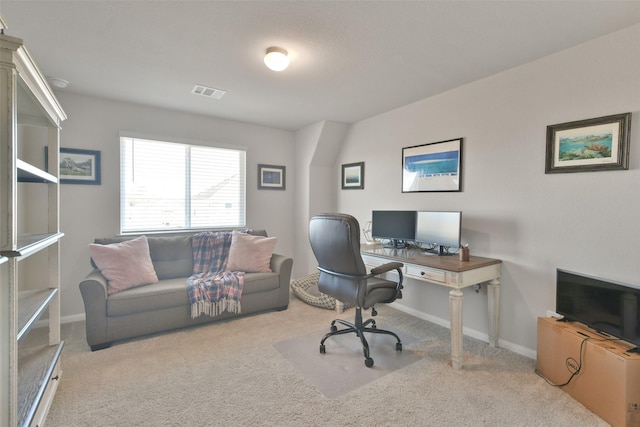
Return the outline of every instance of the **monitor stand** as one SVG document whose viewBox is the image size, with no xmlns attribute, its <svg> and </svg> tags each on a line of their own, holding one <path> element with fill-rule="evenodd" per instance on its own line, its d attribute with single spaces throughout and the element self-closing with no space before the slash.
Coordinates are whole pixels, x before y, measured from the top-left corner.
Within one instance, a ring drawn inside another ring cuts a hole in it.
<svg viewBox="0 0 640 427">
<path fill-rule="evenodd" d="M 450 255 L 449 253 L 445 251 L 445 246 L 441 245 L 436 245 L 436 247 L 434 248 L 425 250 L 425 253 L 428 255 L 441 256 Z"/>
<path fill-rule="evenodd" d="M 406 248 L 407 246 L 407 242 L 406 240 L 396 239 L 389 239 L 389 243 L 384 248 L 401 249 Z"/>
</svg>

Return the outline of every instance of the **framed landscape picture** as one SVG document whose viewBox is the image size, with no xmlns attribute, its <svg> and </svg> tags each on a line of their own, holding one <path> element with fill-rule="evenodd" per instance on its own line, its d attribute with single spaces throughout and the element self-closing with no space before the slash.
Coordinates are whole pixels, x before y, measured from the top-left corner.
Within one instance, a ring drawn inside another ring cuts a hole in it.
<svg viewBox="0 0 640 427">
<path fill-rule="evenodd" d="M 286 170 L 285 166 L 258 164 L 258 189 L 285 190 L 286 186 Z"/>
<path fill-rule="evenodd" d="M 462 155 L 462 138 L 403 148 L 402 155 L 402 192 L 454 192 L 461 191 Z"/>
<path fill-rule="evenodd" d="M 583 172 L 588 171 L 617 170 L 628 170 L 628 155 L 630 140 L 631 112 L 590 119 L 547 126 L 546 156 L 545 173 Z"/>
<path fill-rule="evenodd" d="M 67 148 L 60 148 L 59 163 L 59 179 L 61 184 L 76 184 L 101 185 L 101 151 Z M 48 152 L 45 147 L 45 158 L 48 156 Z M 45 159 L 47 165 L 49 160 Z"/>
<path fill-rule="evenodd" d="M 360 162 L 356 163 L 344 164 L 342 166 L 342 189 L 364 189 L 364 162 Z"/>
</svg>

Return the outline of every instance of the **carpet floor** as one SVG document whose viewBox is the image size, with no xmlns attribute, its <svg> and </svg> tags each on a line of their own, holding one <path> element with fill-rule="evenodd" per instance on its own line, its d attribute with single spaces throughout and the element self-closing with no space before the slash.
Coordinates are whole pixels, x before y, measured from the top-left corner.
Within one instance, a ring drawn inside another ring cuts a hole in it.
<svg viewBox="0 0 640 427">
<path fill-rule="evenodd" d="M 307 305 L 292 296 L 289 310 L 244 317 L 118 343 L 105 350 L 91 352 L 86 343 L 83 322 L 62 325 L 62 335 L 65 342 L 60 383 L 47 419 L 46 427 L 185 426 L 505 426 L 603 427 L 607 424 L 561 390 L 551 386 L 534 373 L 535 361 L 502 349 L 495 349 L 477 340 L 464 337 L 464 369 L 452 370 L 449 359 L 449 330 L 386 306 L 378 307 L 378 327 L 398 332 L 404 341 L 403 352 L 396 354 L 393 340 L 372 340 L 373 369 L 365 368 L 358 338 L 351 334 L 327 341 L 327 354 L 319 355 L 319 342 L 336 313 Z M 350 321 L 355 310 L 349 309 L 339 316 Z"/>
</svg>

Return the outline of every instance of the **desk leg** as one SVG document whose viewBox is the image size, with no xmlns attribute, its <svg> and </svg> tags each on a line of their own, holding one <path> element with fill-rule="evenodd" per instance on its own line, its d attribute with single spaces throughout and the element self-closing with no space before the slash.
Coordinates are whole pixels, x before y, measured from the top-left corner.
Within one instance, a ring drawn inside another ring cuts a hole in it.
<svg viewBox="0 0 640 427">
<path fill-rule="evenodd" d="M 489 325 L 489 345 L 494 348 L 498 346 L 499 330 L 499 316 L 500 294 L 500 283 L 498 279 L 492 279 L 487 286 L 488 292 L 488 303 Z"/>
<path fill-rule="evenodd" d="M 452 289 L 449 294 L 449 308 L 451 327 L 451 361 L 453 369 L 462 369 L 463 338 L 462 322 L 463 316 L 463 292 L 457 289 Z"/>
</svg>

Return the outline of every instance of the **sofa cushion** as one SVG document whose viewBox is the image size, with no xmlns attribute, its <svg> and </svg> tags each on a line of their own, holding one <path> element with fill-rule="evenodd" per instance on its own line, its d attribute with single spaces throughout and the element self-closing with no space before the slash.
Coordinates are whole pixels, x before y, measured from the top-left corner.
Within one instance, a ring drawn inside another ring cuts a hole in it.
<svg viewBox="0 0 640 427">
<path fill-rule="evenodd" d="M 158 282 L 159 281 L 150 258 L 148 241 L 144 235 L 138 238 L 122 242 L 105 245 L 95 244 L 89 244 L 89 251 L 92 258 L 99 269 L 108 282 L 107 287 L 108 294 L 111 295 L 130 288 Z"/>
<path fill-rule="evenodd" d="M 115 316 L 131 314 L 177 306 L 189 306 L 189 300 L 186 288 L 186 277 L 178 278 L 162 280 L 155 284 L 151 285 L 137 287 L 121 293 L 110 296 L 107 301 L 107 316 Z"/>
<path fill-rule="evenodd" d="M 153 264 L 159 279 L 166 279 L 189 276 L 192 272 L 193 264 L 192 235 L 184 235 L 182 236 L 148 237 L 151 256 Z"/>
<path fill-rule="evenodd" d="M 248 273 L 244 275 L 243 291 L 243 295 L 249 295 L 255 293 L 264 292 L 276 289 L 280 286 L 279 274 L 271 272 L 262 272 L 258 273 Z"/>
<path fill-rule="evenodd" d="M 188 307 L 190 303 L 186 288 L 186 277 L 162 280 L 152 285 L 142 286 L 130 289 L 126 292 L 117 293 L 109 297 L 107 301 L 107 316 L 116 316 L 132 314 L 178 306 Z M 251 273 L 245 275 L 243 290 L 243 295 L 249 295 L 255 293 L 268 291 L 279 288 L 279 275 L 275 273 Z"/>
<path fill-rule="evenodd" d="M 277 241 L 277 237 L 265 237 L 247 234 L 233 230 L 226 270 L 231 271 L 258 272 L 270 272 L 270 261 Z"/>
<path fill-rule="evenodd" d="M 176 236 L 149 236 L 147 237 L 151 259 L 157 275 L 160 280 L 178 277 L 185 277 L 191 275 L 193 264 L 193 254 L 191 246 L 192 235 L 178 235 Z M 122 237 L 96 238 L 93 242 L 103 245 L 117 243 L 132 240 L 132 236 L 120 236 Z M 92 258 L 92 266 L 97 267 L 94 261 Z"/>
</svg>

